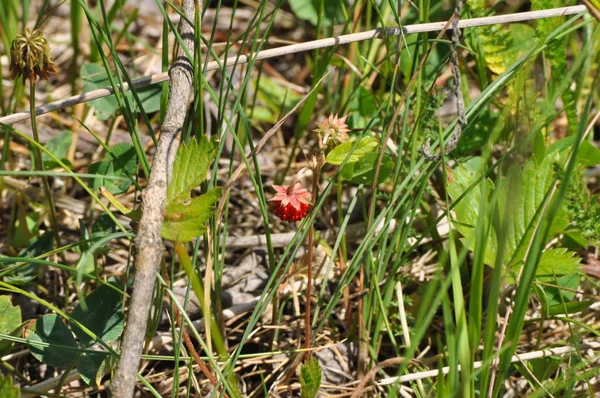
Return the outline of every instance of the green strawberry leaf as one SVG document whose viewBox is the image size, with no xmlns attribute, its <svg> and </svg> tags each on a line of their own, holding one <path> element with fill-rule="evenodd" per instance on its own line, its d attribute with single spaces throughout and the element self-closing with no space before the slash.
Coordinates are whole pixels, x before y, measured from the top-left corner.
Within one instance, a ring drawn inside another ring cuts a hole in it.
<svg viewBox="0 0 600 398">
<path fill-rule="evenodd" d="M 322 376 L 321 369 L 319 362 L 316 358 L 311 358 L 309 362 L 303 365 L 300 372 L 300 376 L 301 392 L 302 398 L 313 398 L 317 396 L 321 384 L 321 380 Z"/>
<path fill-rule="evenodd" d="M 509 265 L 508 282 L 513 283 L 524 258 L 535 230 L 539 223 L 542 210 L 548 200 L 547 195 L 556 180 L 556 163 L 560 164 L 565 160 L 559 153 L 548 151 L 549 155 L 539 162 L 532 158 L 524 166 L 522 170 L 515 166 L 510 169 L 506 176 L 499 177 L 495 188 L 492 180 L 481 181 L 456 203 L 454 210 L 456 216 L 453 225 L 463 236 L 463 244 L 471 251 L 475 251 L 475 226 L 482 216 L 487 228 L 491 222 L 489 214 L 481 215 L 479 210 L 482 185 L 486 184 L 485 196 L 489 201 L 494 190 L 496 194 L 499 219 L 503 219 L 506 212 L 511 212 L 510 223 L 507 228 L 507 237 L 504 258 Z M 553 249 L 545 252 L 542 256 L 536 275 L 540 278 L 546 276 L 573 274 L 579 267 L 579 259 L 565 249 Z M 448 188 L 451 198 L 456 201 L 474 182 L 480 179 L 481 159 L 462 164 L 452 173 Z M 484 262 L 492 267 L 495 261 L 498 247 L 496 226 L 494 223 L 484 254 Z M 557 217 L 551 229 L 555 235 L 566 227 L 563 217 Z"/>
<path fill-rule="evenodd" d="M 161 231 L 162 237 L 171 241 L 188 242 L 206 231 L 206 222 L 212 215 L 214 210 L 215 204 L 219 199 L 222 191 L 221 187 L 215 187 L 205 194 L 193 199 L 177 199 L 168 204 L 165 210 L 166 213 Z"/>
<path fill-rule="evenodd" d="M 332 151 L 327 154 L 326 159 L 327 163 L 334 165 L 341 165 L 349 155 L 348 163 L 354 163 L 358 161 L 363 157 L 374 150 L 378 145 L 378 140 L 372 137 L 362 137 L 359 141 L 354 151 L 352 150 L 357 140 L 350 140 L 343 143 L 334 148 Z"/>
<path fill-rule="evenodd" d="M 539 278 L 548 277 L 554 280 L 554 275 L 571 275 L 576 273 L 581 268 L 580 259 L 575 252 L 569 251 L 565 248 L 553 248 L 543 252 L 535 275 Z M 575 289 L 578 287 L 575 284 Z M 549 283 L 552 280 L 548 280 Z"/>
<path fill-rule="evenodd" d="M 199 139 L 193 138 L 186 144 L 182 144 L 179 149 L 173 167 L 172 179 L 169 183 L 167 194 L 167 206 L 174 201 L 182 201 L 190 198 L 190 191 L 202 183 L 206 178 L 206 174 L 216 155 L 217 147 L 216 142 L 208 140 L 205 136 L 201 136 Z"/>
</svg>

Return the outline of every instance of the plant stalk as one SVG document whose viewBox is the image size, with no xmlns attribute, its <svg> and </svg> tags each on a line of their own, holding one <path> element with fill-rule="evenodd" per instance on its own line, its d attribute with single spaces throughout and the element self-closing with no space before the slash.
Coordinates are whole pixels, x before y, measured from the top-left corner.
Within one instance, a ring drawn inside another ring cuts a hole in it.
<svg viewBox="0 0 600 398">
<path fill-rule="evenodd" d="M 50 221 L 51 227 L 54 233 L 54 239 L 58 248 L 62 247 L 61 240 L 59 234 L 58 225 L 55 206 L 47 175 L 42 175 L 42 184 L 50 215 Z M 39 138 L 37 123 L 37 119 L 35 111 L 35 81 L 30 82 L 30 106 L 32 131 L 34 140 L 41 145 Z M 34 161 L 34 170 L 45 172 L 42 160 L 41 152 L 39 148 L 33 145 Z"/>
</svg>

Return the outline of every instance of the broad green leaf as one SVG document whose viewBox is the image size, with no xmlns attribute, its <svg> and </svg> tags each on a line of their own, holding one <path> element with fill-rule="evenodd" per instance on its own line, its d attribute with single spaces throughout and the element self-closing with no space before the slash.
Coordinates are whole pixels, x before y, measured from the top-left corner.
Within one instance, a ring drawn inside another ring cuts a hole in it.
<svg viewBox="0 0 600 398">
<path fill-rule="evenodd" d="M 205 194 L 193 199 L 179 199 L 172 202 L 166 207 L 166 213 L 161 232 L 162 237 L 172 241 L 187 242 L 202 234 L 206 231 L 206 222 L 212 215 L 214 210 L 215 204 L 220 198 L 222 190 L 220 187 L 215 187 Z"/>
<path fill-rule="evenodd" d="M 552 316 L 559 315 L 567 314 L 571 314 L 583 311 L 589 308 L 595 301 L 579 301 L 564 303 L 564 307 L 562 303 L 552 306 L 548 310 L 548 315 Z"/>
<path fill-rule="evenodd" d="M 205 136 L 201 136 L 198 140 L 195 136 L 186 144 L 182 144 L 179 149 L 174 164 L 172 178 L 169 184 L 167 194 L 167 207 L 175 201 L 182 202 L 190 198 L 190 191 L 201 183 L 206 179 L 208 169 L 212 163 L 216 154 L 217 146 L 215 142 L 208 140 Z"/>
<path fill-rule="evenodd" d="M 355 110 L 361 115 L 365 117 L 373 115 L 377 112 L 378 106 L 375 97 L 372 92 L 361 85 L 358 90 L 356 94 L 356 100 L 352 101 L 354 106 L 351 107 L 351 110 Z"/>
<path fill-rule="evenodd" d="M 39 234 L 40 217 L 40 213 L 36 212 L 31 212 L 28 206 L 18 206 L 17 210 L 16 219 L 14 226 L 14 232 L 12 242 L 9 242 L 14 249 L 20 249 L 28 244 L 33 238 Z"/>
<path fill-rule="evenodd" d="M 117 339 L 123 331 L 124 327 L 124 314 L 121 299 L 121 295 L 115 290 L 105 285 L 101 285 L 84 299 L 86 310 L 81 303 L 76 306 L 72 313 L 72 317 L 91 331 L 101 340 L 108 343 Z M 86 347 L 94 344 L 96 342 L 92 338 L 76 325 L 72 324 L 73 331 L 77 336 L 82 346 Z"/>
<path fill-rule="evenodd" d="M 257 93 L 258 105 L 252 109 L 248 109 L 248 114 L 252 116 L 252 121 L 263 121 L 271 123 L 275 123 L 281 115 L 287 113 L 296 103 L 302 99 L 302 96 L 295 91 L 264 75 L 261 75 L 257 88 Z"/>
<path fill-rule="evenodd" d="M 296 16 L 300 19 L 305 20 L 316 26 L 318 22 L 319 11 L 322 3 L 324 12 L 321 22 L 325 27 L 335 23 L 338 24 L 345 22 L 344 7 L 347 9 L 347 4 L 346 0 L 324 0 L 324 2 L 313 0 L 294 0 L 289 2 L 290 7 Z"/>
<path fill-rule="evenodd" d="M 45 364 L 56 367 L 64 367 L 73 362 L 76 358 L 78 353 L 77 351 L 78 347 L 69 328 L 65 325 L 60 317 L 54 314 L 48 314 L 38 319 L 35 324 L 35 333 L 31 333 L 27 338 L 30 348 L 31 353 L 40 361 Z M 43 346 L 34 343 L 46 343 L 50 346 Z"/>
<path fill-rule="evenodd" d="M 0 397 L 5 398 L 20 398 L 20 389 L 18 385 L 14 386 L 11 374 L 4 375 L 0 374 Z"/>
<path fill-rule="evenodd" d="M 352 183 L 357 184 L 371 185 L 374 179 L 379 153 L 372 152 L 367 154 L 357 162 L 353 163 L 347 163 L 340 172 L 341 177 L 345 180 L 351 181 Z M 390 156 L 384 155 L 378 177 L 378 183 L 383 182 L 391 173 L 394 167 L 394 163 Z"/>
<path fill-rule="evenodd" d="M 472 252 L 475 248 L 475 240 L 474 229 L 479 219 L 479 206 L 481 198 L 481 190 L 485 183 L 485 196 L 487 199 L 495 188 L 492 180 L 486 179 L 487 180 L 481 181 L 464 196 L 460 201 L 455 204 L 454 210 L 456 218 L 452 225 L 463 235 L 463 244 Z M 474 182 L 480 179 L 480 172 L 483 160 L 480 158 L 474 158 L 461 165 L 449 175 L 449 181 L 448 190 L 449 194 L 453 200 L 457 200 Z M 491 235 L 488 240 L 488 249 L 485 254 L 484 261 L 489 265 L 493 264 L 497 247 L 496 231 L 491 228 Z M 486 217 L 486 231 L 490 222 Z"/>
<path fill-rule="evenodd" d="M 89 173 L 103 176 L 120 177 L 119 179 L 90 178 L 90 186 L 96 191 L 103 185 L 110 194 L 118 194 L 126 192 L 131 184 L 131 177 L 136 174 L 137 168 L 137 157 L 135 149 L 132 145 L 125 143 L 115 145 L 111 148 L 110 153 L 105 154 L 102 161 L 94 163 L 89 166 Z"/>
<path fill-rule="evenodd" d="M 52 231 L 48 231 L 38 237 L 33 238 L 28 244 L 26 248 L 20 251 L 18 257 L 23 258 L 33 258 L 39 256 L 52 250 L 53 241 L 54 235 Z M 40 268 L 40 264 L 34 263 L 25 263 L 4 277 L 4 281 L 10 284 L 17 285 L 24 285 L 37 277 L 38 271 Z M 15 263 L 4 263 L 7 268 L 16 264 Z"/>
<path fill-rule="evenodd" d="M 378 145 L 378 140 L 372 137 L 363 137 L 358 143 L 356 148 L 353 152 L 352 150 L 356 142 L 355 140 L 346 141 L 334 148 L 326 157 L 327 162 L 334 165 L 341 165 L 349 155 L 348 163 L 353 163 L 358 161 L 367 154 L 372 152 Z"/>
<path fill-rule="evenodd" d="M 529 362 L 530 367 L 529 371 L 524 370 L 521 374 L 528 378 L 533 385 L 537 385 L 538 380 L 545 380 L 552 379 L 552 377 L 563 360 L 562 358 L 558 357 L 548 357 L 544 358 L 534 359 Z M 530 373 L 533 373 L 534 379 L 530 376 Z"/>
<path fill-rule="evenodd" d="M 119 230 L 116 224 L 113 220 L 108 214 L 104 213 L 99 215 L 92 226 L 92 234 L 91 232 L 92 237 L 96 237 L 105 236 L 119 231 Z"/>
<path fill-rule="evenodd" d="M 537 277 L 543 277 L 545 276 L 554 278 L 554 275 L 566 275 L 575 274 L 580 268 L 580 259 L 575 252 L 567 251 L 567 248 L 553 248 L 543 252 L 536 274 Z"/>
<path fill-rule="evenodd" d="M 560 163 L 563 158 L 555 153 L 547 156 L 538 164 L 534 158 L 530 159 L 521 170 L 515 166 L 508 171 L 508 176 L 502 176 L 497 180 L 496 187 L 489 179 L 485 181 L 486 187 L 485 198 L 490 199 L 492 191 L 496 192 L 499 215 L 498 219 L 502 220 L 506 212 L 510 213 L 507 235 L 505 261 L 510 262 L 512 273 L 507 276 L 514 283 L 514 276 L 518 271 L 540 218 L 541 211 L 547 199 L 547 195 L 556 179 L 555 174 L 556 163 Z M 453 224 L 463 236 L 463 244 L 471 251 L 475 250 L 474 228 L 482 216 L 479 211 L 482 181 L 457 203 L 454 209 L 456 218 Z M 453 200 L 457 200 L 479 177 L 480 161 L 459 166 L 451 175 L 448 191 Z M 551 260 L 551 255 L 560 253 L 549 251 L 542 259 L 538 272 L 545 272 L 549 269 L 543 265 L 545 261 L 549 267 L 557 267 L 555 274 L 562 275 L 570 272 L 577 260 L 563 261 L 560 266 Z M 485 251 L 484 262 L 493 267 L 497 250 L 497 225 L 493 227 Z M 564 227 L 563 218 L 558 217 L 551 230 L 556 232 Z M 492 222 L 486 214 L 483 219 L 487 227 Z M 561 261 L 572 257 L 560 251 Z"/>
<path fill-rule="evenodd" d="M 295 15 L 300 19 L 307 21 L 316 26 L 318 19 L 318 15 L 317 10 L 312 0 L 297 0 L 289 2 L 290 7 Z"/>
<path fill-rule="evenodd" d="M 304 364 L 301 369 L 300 373 L 300 377 L 301 391 L 302 398 L 313 398 L 317 396 L 321 383 L 322 374 L 321 373 L 321 368 L 319 362 L 316 358 L 311 358 L 308 363 Z"/>
<path fill-rule="evenodd" d="M 20 330 L 22 320 L 20 307 L 12 305 L 10 296 L 6 295 L 0 295 L 0 333 L 7 335 L 13 335 L 16 331 Z M 0 339 L 0 356 L 9 352 L 14 343 L 8 340 Z"/>
<path fill-rule="evenodd" d="M 90 235 L 84 220 L 79 218 L 80 238 L 83 243 L 79 245 L 73 249 L 74 252 L 80 254 L 80 258 L 76 266 L 77 274 L 77 284 L 80 285 L 83 272 L 84 273 L 93 273 L 96 268 L 96 262 L 93 253 L 89 254 L 88 253 L 90 250 L 90 243 L 86 241 L 91 239 Z"/>
<path fill-rule="evenodd" d="M 107 359 L 109 359 L 109 353 L 100 351 L 96 352 L 91 352 L 84 352 L 77 358 L 76 365 L 78 372 L 86 384 L 94 386 L 100 386 L 101 380 L 105 373 Z"/>
<path fill-rule="evenodd" d="M 65 158 L 67 154 L 69 148 L 72 142 L 72 133 L 68 131 L 64 131 L 57 136 L 49 140 L 44 146 L 55 156 L 60 159 L 64 162 L 68 164 Z M 42 161 L 46 170 L 55 168 L 59 166 L 57 162 L 52 159 L 49 155 L 44 152 L 42 155 Z"/>
<path fill-rule="evenodd" d="M 110 81 L 103 66 L 96 64 L 83 64 L 81 70 L 81 76 L 83 83 L 83 93 L 101 88 L 105 88 L 111 86 Z M 160 85 L 152 85 L 137 91 L 138 96 L 146 113 L 155 112 L 160 108 L 160 97 L 162 89 Z M 118 103 L 114 95 L 96 99 L 88 103 L 95 108 L 96 116 L 101 120 L 106 120 L 115 114 L 119 109 Z M 127 91 L 124 95 L 128 97 L 130 104 L 134 104 L 133 95 Z M 117 81 L 115 76 L 115 83 Z"/>
<path fill-rule="evenodd" d="M 584 167 L 591 167 L 600 164 L 600 149 L 599 149 L 587 141 L 583 141 L 580 146 L 580 149 L 578 155 L 578 162 Z M 565 151 L 573 146 L 576 138 L 575 136 L 571 136 L 560 140 L 551 145 L 547 152 L 559 151 L 558 152 Z"/>
<path fill-rule="evenodd" d="M 593 145 L 587 141 L 583 141 L 581 144 L 580 149 L 578 153 L 578 162 L 584 167 L 592 167 L 600 164 L 600 149 Z"/>
<path fill-rule="evenodd" d="M 575 292 L 579 285 L 579 276 L 576 272 L 558 277 L 553 276 L 551 277 L 537 277 L 540 281 L 556 286 L 542 285 L 538 285 L 543 291 L 547 307 L 546 309 L 558 305 L 562 305 L 563 302 L 571 302 L 575 297 Z"/>
</svg>

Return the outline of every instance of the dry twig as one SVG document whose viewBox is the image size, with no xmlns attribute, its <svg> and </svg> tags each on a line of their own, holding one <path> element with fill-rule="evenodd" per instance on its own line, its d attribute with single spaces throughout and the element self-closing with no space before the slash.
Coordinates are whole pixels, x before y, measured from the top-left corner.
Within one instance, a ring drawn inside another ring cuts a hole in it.
<svg viewBox="0 0 600 398">
<path fill-rule="evenodd" d="M 133 292 L 129 307 L 126 326 L 121 346 L 121 354 L 117 370 L 111 385 L 111 392 L 114 397 L 125 398 L 132 397 L 141 356 L 155 281 L 164 250 L 160 233 L 162 224 L 168 184 L 171 176 L 173 164 L 180 142 L 180 131 L 184 122 L 189 98 L 193 88 L 193 65 L 185 54 L 184 49 L 180 47 L 170 71 L 170 88 L 166 114 L 147 187 L 142 194 L 142 214 L 136 239 L 137 255 L 135 266 L 136 273 Z M 190 54 L 194 54 L 194 28 L 186 20 L 193 21 L 195 17 L 195 7 L 199 6 L 195 0 L 182 0 L 182 11 L 186 18 L 181 18 L 178 28 L 181 37 Z"/>
<path fill-rule="evenodd" d="M 447 21 L 410 25 L 399 27 L 380 28 L 364 32 L 349 34 L 301 43 L 260 51 L 256 53 L 231 57 L 224 60 L 208 62 L 205 71 L 215 70 L 230 66 L 245 64 L 251 60 L 255 61 L 279 57 L 283 55 L 308 51 L 321 48 L 325 48 L 357 42 L 396 36 L 430 32 L 443 30 L 447 23 Z M 487 17 L 460 20 L 458 24 L 459 29 L 498 24 L 502 24 L 578 14 L 587 10 L 584 5 L 573 6 Z M 40 115 L 114 94 L 112 87 L 107 87 L 46 104 L 36 108 L 36 115 Z M 169 80 L 169 76 L 166 72 L 133 80 L 133 86 L 138 89 Z M 19 112 L 0 118 L 0 122 L 9 125 L 30 118 L 30 112 Z M 128 85 L 124 84 L 125 91 L 130 89 Z"/>
</svg>

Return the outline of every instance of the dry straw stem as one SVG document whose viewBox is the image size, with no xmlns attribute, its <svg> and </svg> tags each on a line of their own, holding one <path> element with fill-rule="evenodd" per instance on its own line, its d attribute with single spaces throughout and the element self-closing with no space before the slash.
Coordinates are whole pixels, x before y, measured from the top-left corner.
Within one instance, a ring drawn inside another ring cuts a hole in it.
<svg viewBox="0 0 600 398">
<path fill-rule="evenodd" d="M 577 352 L 577 348 L 572 346 L 564 346 L 562 347 L 552 348 L 516 355 L 511 358 L 511 363 L 527 361 L 552 356 L 562 356 Z M 442 367 L 441 373 L 439 369 L 414 373 L 396 377 L 392 377 L 381 379 L 375 383 L 380 386 L 402 383 L 429 378 L 437 377 L 441 374 L 448 374 L 451 367 Z M 382 368 L 408 361 L 408 359 L 400 358 L 392 358 L 383 362 L 372 369 L 359 384 L 356 389 L 355 394 L 363 390 L 367 382 L 375 375 L 376 371 Z M 590 342 L 579 345 L 579 351 L 588 350 L 600 350 L 600 343 L 596 342 Z M 474 369 L 478 369 L 485 365 L 481 360 L 474 362 Z M 488 362 L 485 366 L 489 366 Z"/>
<path fill-rule="evenodd" d="M 142 194 L 142 214 L 136 240 L 137 254 L 135 264 L 135 281 L 131 300 L 129 306 L 126 326 L 121 345 L 121 354 L 117 370 L 111 384 L 112 397 L 129 398 L 133 395 L 136 378 L 146 334 L 147 323 L 157 271 L 162 260 L 164 248 L 160 232 L 162 223 L 168 185 L 172 172 L 173 163 L 180 143 L 180 134 L 188 106 L 188 101 L 193 89 L 193 65 L 185 54 L 184 49 L 180 46 L 169 72 L 171 77 L 169 95 L 165 118 L 161 128 L 161 133 L 147 187 Z M 197 4 L 194 0 L 183 0 L 182 9 L 185 18 L 181 18 L 178 27 L 179 33 L 190 54 L 194 54 L 194 28 L 185 20 L 194 21 Z"/>
<path fill-rule="evenodd" d="M 228 66 L 248 63 L 251 59 L 258 60 L 273 58 L 288 54 L 302 52 L 374 39 L 428 32 L 441 31 L 448 21 L 410 25 L 400 27 L 380 28 L 364 32 L 344 35 L 280 47 L 261 51 L 253 54 L 231 57 L 224 60 L 208 62 L 206 71 L 221 69 L 223 65 Z M 459 29 L 498 24 L 502 24 L 526 21 L 577 14 L 586 11 L 586 7 L 582 5 L 527 12 L 494 16 L 460 20 L 458 25 Z M 40 115 L 110 95 L 114 93 L 112 87 L 107 87 L 46 104 L 36 108 L 36 115 Z M 158 74 L 137 79 L 133 81 L 133 85 L 136 89 L 169 80 L 168 72 Z M 9 125 L 30 118 L 30 112 L 19 112 L 0 118 L 0 122 Z M 123 91 L 129 90 L 129 85 L 123 84 Z"/>
</svg>

